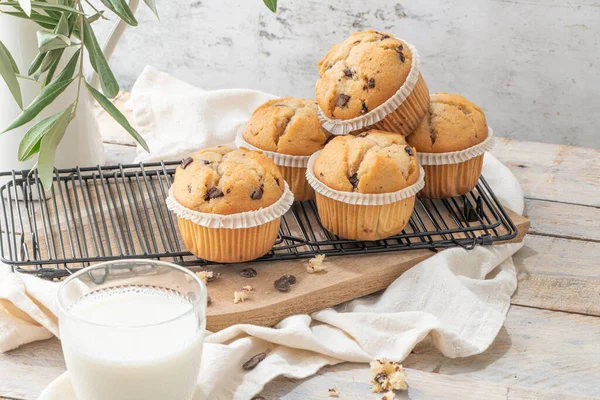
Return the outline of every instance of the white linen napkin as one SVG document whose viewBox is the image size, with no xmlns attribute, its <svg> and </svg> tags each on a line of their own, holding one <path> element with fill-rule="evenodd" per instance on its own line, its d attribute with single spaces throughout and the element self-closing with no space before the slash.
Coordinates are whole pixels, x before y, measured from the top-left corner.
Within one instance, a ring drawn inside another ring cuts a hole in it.
<svg viewBox="0 0 600 400">
<path fill-rule="evenodd" d="M 472 252 L 459 248 L 448 249 L 420 263 L 405 273 L 381 294 L 372 295 L 308 315 L 297 315 L 286 318 L 273 328 L 245 325 L 238 325 L 207 335 L 195 399 L 248 399 L 260 392 L 266 383 L 281 375 L 293 378 L 303 378 L 315 374 L 321 367 L 346 361 L 368 362 L 375 358 L 386 358 L 402 362 L 417 343 L 430 336 L 433 343 L 446 357 L 464 357 L 484 352 L 492 342 L 503 324 L 517 280 L 511 256 L 523 245 L 518 243 L 475 248 Z M 138 129 L 147 139 L 153 152 L 149 157 L 138 152 L 138 160 L 179 157 L 201 147 L 233 141 L 236 128 L 247 119 L 256 106 L 274 96 L 250 90 L 233 90 L 206 92 L 183 83 L 151 68 L 146 68 L 134 86 L 129 104 L 133 111 Z M 8 267 L 0 265 L 0 351 L 5 351 L 31 341 L 45 339 L 57 333 L 54 298 L 57 285 L 33 277 L 10 273 Z M 486 154 L 483 173 L 503 204 L 519 213 L 523 211 L 523 195 L 517 180 L 508 169 L 490 154 Z M 41 395 L 40 400 L 75 400 L 68 374 L 64 373 L 47 387 Z M 253 370 L 245 372 L 240 366 L 252 356 L 266 350 L 269 356 Z"/>
</svg>

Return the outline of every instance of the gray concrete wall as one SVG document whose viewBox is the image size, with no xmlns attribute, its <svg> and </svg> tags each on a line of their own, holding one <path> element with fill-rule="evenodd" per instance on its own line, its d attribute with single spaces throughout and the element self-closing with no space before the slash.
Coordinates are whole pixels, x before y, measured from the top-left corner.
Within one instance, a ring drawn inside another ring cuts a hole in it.
<svg viewBox="0 0 600 400">
<path fill-rule="evenodd" d="M 490 124 L 498 135 L 523 139 L 600 148 L 596 133 L 600 118 L 600 1 L 596 0 L 313 0 L 279 0 L 280 7 L 277 16 L 270 13 L 259 0 L 156 0 L 161 18 L 159 23 L 143 5 L 138 14 L 140 26 L 127 31 L 111 63 L 124 89 L 129 89 L 145 65 L 150 64 L 177 77 L 207 89 L 250 87 L 278 94 L 311 97 L 317 75 L 316 64 L 332 44 L 343 39 L 351 32 L 371 28 L 390 32 L 416 45 L 422 57 L 422 71 L 431 91 L 447 91 L 461 93 L 484 108 Z M 101 34 L 107 32 L 107 24 L 97 26 Z"/>
</svg>

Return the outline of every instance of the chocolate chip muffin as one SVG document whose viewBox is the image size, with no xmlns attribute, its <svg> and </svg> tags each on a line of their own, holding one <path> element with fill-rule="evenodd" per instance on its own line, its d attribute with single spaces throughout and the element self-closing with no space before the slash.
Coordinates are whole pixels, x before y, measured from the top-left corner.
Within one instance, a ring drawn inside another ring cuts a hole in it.
<svg viewBox="0 0 600 400">
<path fill-rule="evenodd" d="M 265 208 L 280 199 L 284 191 L 284 179 L 273 161 L 259 152 L 242 148 L 235 151 L 227 147 L 220 146 L 215 148 L 204 149 L 183 160 L 182 164 L 177 168 L 173 185 L 173 195 L 178 202 L 188 209 L 201 212 L 226 215 Z"/>
<path fill-rule="evenodd" d="M 293 196 L 278 169 L 272 160 L 259 152 L 242 148 L 235 150 L 222 146 L 199 151 L 190 157 L 184 159 L 177 169 L 167 202 L 167 207 L 177 215 L 180 234 L 186 246 L 191 253 L 206 260 L 223 263 L 250 261 L 264 255 L 271 249 L 277 238 L 280 225 L 281 216 L 287 212 L 293 203 Z"/>
<path fill-rule="evenodd" d="M 314 164 L 314 174 L 319 180 L 332 189 L 347 192 L 370 193 L 385 193 L 397 191 L 415 183 L 419 176 L 418 163 L 415 150 L 407 144 L 403 136 L 387 132 L 375 130 L 371 130 L 357 135 L 338 136 L 325 146 Z"/>
<path fill-rule="evenodd" d="M 354 33 L 342 43 L 334 45 L 318 65 L 320 77 L 316 84 L 316 97 L 318 105 L 327 118 L 337 120 L 349 120 L 368 114 L 394 97 L 396 105 L 389 104 L 387 110 L 381 110 L 368 121 L 373 121 L 371 128 L 377 128 L 408 135 L 419 123 L 423 117 L 429 102 L 429 96 L 426 84 L 418 71 L 418 61 L 413 61 L 415 48 L 388 33 L 371 30 Z M 399 90 L 405 83 L 411 88 L 404 89 L 408 93 L 398 94 Z M 413 75 L 409 81 L 409 76 L 414 68 Z"/>
<path fill-rule="evenodd" d="M 482 171 L 484 153 L 493 146 L 491 131 L 488 127 L 484 113 L 479 107 L 459 94 L 437 93 L 431 96 L 431 103 L 426 116 L 414 132 L 407 137 L 407 141 L 419 151 L 419 160 L 425 171 L 425 186 L 418 196 L 430 198 L 448 198 L 462 195 L 470 191 L 476 186 Z"/>
<path fill-rule="evenodd" d="M 443 153 L 463 150 L 483 142 L 488 137 L 488 128 L 484 113 L 479 107 L 460 95 L 441 92 L 431 95 L 431 102 L 426 116 L 414 132 L 406 138 L 408 143 L 420 152 L 429 153 Z"/>
<path fill-rule="evenodd" d="M 327 230 L 341 237 L 356 240 L 379 240 L 401 232 L 409 221 L 414 205 L 416 193 L 423 187 L 423 177 L 418 164 L 416 151 L 406 143 L 403 136 L 393 133 L 373 130 L 355 135 L 339 136 L 330 141 L 322 151 L 312 156 L 307 171 L 307 178 L 315 190 L 317 207 L 322 224 Z"/>
<path fill-rule="evenodd" d="M 317 103 L 313 100 L 289 97 L 271 100 L 258 107 L 253 113 L 251 119 L 247 122 L 243 134 L 244 141 L 262 150 L 298 156 L 309 156 L 321 149 L 327 139 L 328 134 L 322 130 L 317 113 Z"/>
<path fill-rule="evenodd" d="M 312 200 L 315 196 L 314 191 L 306 180 L 306 166 L 310 155 L 321 149 L 329 136 L 328 132 L 322 129 L 317 112 L 318 108 L 315 101 L 291 97 L 287 97 L 269 101 L 257 108 L 243 130 L 241 138 L 239 132 L 236 140 L 237 146 L 249 147 L 263 151 L 265 155 L 271 158 L 279 168 L 285 180 L 289 185 L 297 201 Z"/>
</svg>

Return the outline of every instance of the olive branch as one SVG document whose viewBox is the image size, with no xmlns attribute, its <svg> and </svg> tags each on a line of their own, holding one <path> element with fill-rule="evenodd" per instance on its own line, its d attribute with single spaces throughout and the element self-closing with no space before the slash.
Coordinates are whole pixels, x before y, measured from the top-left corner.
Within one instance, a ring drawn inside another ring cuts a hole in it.
<svg viewBox="0 0 600 400">
<path fill-rule="evenodd" d="M 56 149 L 63 137 L 70 122 L 75 118 L 81 90 L 85 86 L 97 103 L 137 141 L 148 152 L 148 145 L 127 119 L 114 105 L 110 99 L 115 98 L 119 92 L 119 85 L 105 57 L 92 28 L 91 24 L 100 19 L 107 19 L 105 10 L 100 10 L 88 0 L 59 0 L 55 3 L 47 0 L 28 0 L 8 1 L 0 0 L 0 13 L 35 22 L 41 28 L 37 33 L 38 54 L 32 61 L 27 71 L 22 73 L 6 46 L 0 40 L 0 73 L 14 99 L 22 111 L 0 134 L 4 134 L 33 120 L 37 116 L 72 84 L 77 84 L 77 91 L 72 103 L 64 110 L 38 122 L 29 129 L 23 137 L 18 147 L 18 161 L 26 161 L 37 155 L 37 170 L 44 189 L 49 190 L 52 184 Z M 137 26 L 138 23 L 132 11 L 125 0 L 99 0 L 104 7 L 130 26 Z M 30 80 L 40 84 L 40 92 L 30 104 L 24 107 L 19 80 Z M 86 52 L 92 67 L 99 77 L 101 91 L 96 89 L 86 81 L 83 70 L 84 59 Z M 56 71 L 65 53 L 65 49 L 77 48 L 60 72 Z M 277 0 L 262 0 L 271 11 L 276 12 Z M 158 18 L 155 0 L 143 1 Z M 84 11 L 82 2 L 86 3 L 94 12 L 88 15 Z"/>
</svg>

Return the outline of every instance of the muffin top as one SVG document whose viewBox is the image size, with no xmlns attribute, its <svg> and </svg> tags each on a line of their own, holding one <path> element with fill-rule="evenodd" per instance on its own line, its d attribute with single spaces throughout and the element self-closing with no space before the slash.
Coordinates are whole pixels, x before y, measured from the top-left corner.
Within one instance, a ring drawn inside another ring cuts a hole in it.
<svg viewBox="0 0 600 400">
<path fill-rule="evenodd" d="M 173 185 L 173 194 L 176 200 L 185 207 L 195 211 L 225 215 L 255 210 L 269 206 L 279 200 L 284 192 L 284 180 L 279 170 L 272 160 L 261 153 L 243 148 L 236 150 L 223 146 L 201 150 L 183 160 L 181 165 L 177 168 Z"/>
<path fill-rule="evenodd" d="M 407 144 L 402 135 L 376 130 L 371 130 L 355 135 L 339 136 L 330 141 L 324 148 L 317 158 L 314 165 L 314 175 L 323 183 L 332 189 L 348 192 L 371 193 L 385 193 L 397 191 L 416 183 L 419 176 L 419 169 L 415 150 Z"/>
<path fill-rule="evenodd" d="M 424 119 L 414 132 L 405 139 L 420 152 L 427 153 L 438 153 L 458 151 L 463 150 L 483 142 L 488 137 L 488 129 L 484 113 L 479 107 L 460 95 L 440 92 L 432 95 L 429 109 Z"/>
<path fill-rule="evenodd" d="M 382 104 L 395 94 L 405 81 L 411 69 L 412 55 L 406 43 L 387 33 L 382 33 L 372 30 L 354 33 L 342 43 L 334 45 L 318 64 L 319 73 L 320 77 L 316 85 L 316 99 L 323 112 L 330 118 L 343 119 L 350 119 L 369 112 Z"/>
<path fill-rule="evenodd" d="M 263 150 L 299 156 L 308 156 L 322 148 L 329 135 L 321 127 L 317 112 L 317 103 L 313 100 L 289 97 L 271 100 L 263 104 L 254 111 L 251 118 L 246 125 L 243 135 L 244 140 L 248 143 Z"/>
</svg>

